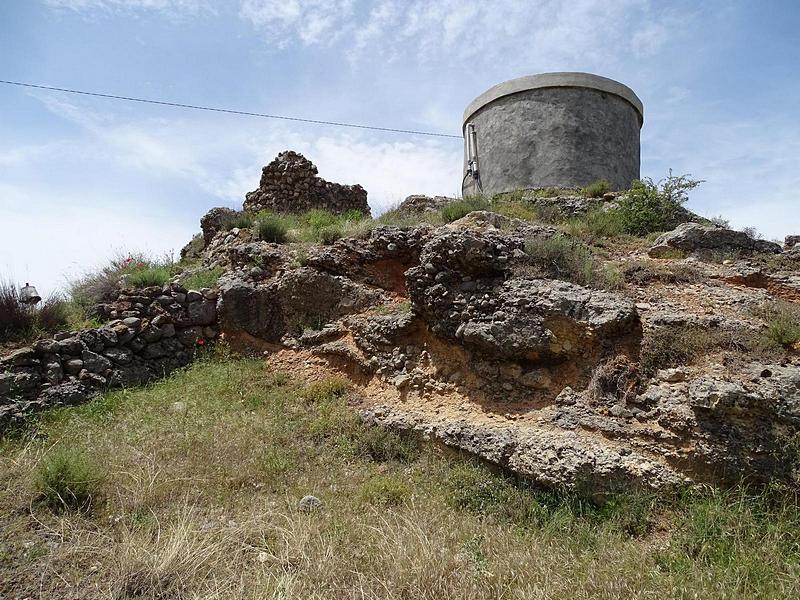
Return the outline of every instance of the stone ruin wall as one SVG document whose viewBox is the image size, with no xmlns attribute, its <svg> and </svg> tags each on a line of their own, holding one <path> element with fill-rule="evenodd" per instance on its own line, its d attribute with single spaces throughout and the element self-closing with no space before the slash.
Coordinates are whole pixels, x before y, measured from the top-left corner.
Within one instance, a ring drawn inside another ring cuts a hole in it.
<svg viewBox="0 0 800 600">
<path fill-rule="evenodd" d="M 302 155 L 293 151 L 283 151 L 273 161 L 263 168 L 259 188 L 246 194 L 243 209 L 247 211 L 254 212 L 265 210 L 276 212 L 301 212 L 315 208 L 328 210 L 338 214 L 353 210 L 369 215 L 370 211 L 367 201 L 367 192 L 359 185 L 345 185 L 329 182 L 319 177 L 317 167 Z"/>
<path fill-rule="evenodd" d="M 97 307 L 99 315 L 112 320 L 98 328 L 56 334 L 53 338 L 43 339 L 0 358 L 0 428 L 21 421 L 38 410 L 54 406 L 78 404 L 107 389 L 140 385 L 188 364 L 203 347 L 218 336 L 216 325 L 216 290 L 188 290 L 179 284 L 172 283 L 164 286 L 139 289 L 120 289 L 111 301 Z"/>
</svg>

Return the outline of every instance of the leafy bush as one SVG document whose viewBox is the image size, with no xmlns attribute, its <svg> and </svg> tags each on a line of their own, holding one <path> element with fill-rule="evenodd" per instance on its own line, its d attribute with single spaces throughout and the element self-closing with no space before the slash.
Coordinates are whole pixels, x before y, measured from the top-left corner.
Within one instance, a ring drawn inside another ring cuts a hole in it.
<svg viewBox="0 0 800 600">
<path fill-rule="evenodd" d="M 268 242 L 281 244 L 285 242 L 287 236 L 288 228 L 284 219 L 277 215 L 268 214 L 260 214 L 254 224 L 254 231 L 257 238 Z"/>
<path fill-rule="evenodd" d="M 640 363 L 641 371 L 646 375 L 651 375 L 660 369 L 690 364 L 698 357 L 716 351 L 734 351 L 738 353 L 754 351 L 758 349 L 757 339 L 747 331 L 716 328 L 701 328 L 694 326 L 664 326 L 646 330 L 641 344 Z"/>
<path fill-rule="evenodd" d="M 552 527 L 559 531 L 579 527 L 583 524 L 604 525 L 630 536 L 638 536 L 646 533 L 652 527 L 652 516 L 657 502 L 649 496 L 619 496 L 601 505 L 595 504 L 581 496 L 538 489 L 524 481 L 517 481 L 507 476 L 496 474 L 481 464 L 465 462 L 454 466 L 450 473 L 448 484 L 451 502 L 456 508 L 525 527 L 542 528 Z"/>
<path fill-rule="evenodd" d="M 36 328 L 44 332 L 53 333 L 62 330 L 68 326 L 70 322 L 70 312 L 68 303 L 61 294 L 53 293 L 42 301 L 41 305 L 36 308 L 35 315 Z"/>
<path fill-rule="evenodd" d="M 123 275 L 130 272 L 138 264 L 144 265 L 149 261 L 143 253 L 127 254 L 118 253 L 105 264 L 94 270 L 86 273 L 69 284 L 68 291 L 70 296 L 75 303 L 82 308 L 85 313 L 90 313 L 94 306 L 108 299 L 117 289 L 119 282 Z"/>
<path fill-rule="evenodd" d="M 618 202 L 618 209 L 625 233 L 642 236 L 652 232 L 673 229 L 678 223 L 678 218 L 688 197 L 688 191 L 697 187 L 703 180 L 691 180 L 688 175 L 673 176 L 671 170 L 669 176 L 657 183 L 648 178 L 633 182 L 632 187 Z"/>
<path fill-rule="evenodd" d="M 586 197 L 595 198 L 601 197 L 610 190 L 610 183 L 604 179 L 600 179 L 581 189 L 581 193 Z"/>
<path fill-rule="evenodd" d="M 489 210 L 490 206 L 489 202 L 482 196 L 472 196 L 448 204 L 443 207 L 440 212 L 442 218 L 445 223 L 449 223 L 459 219 L 474 211 Z"/>
<path fill-rule="evenodd" d="M 88 510 L 97 494 L 101 480 L 97 468 L 84 453 L 63 448 L 59 448 L 47 454 L 40 464 L 36 474 L 35 483 L 39 498 L 50 508 L 55 511 L 70 510 Z"/>
</svg>

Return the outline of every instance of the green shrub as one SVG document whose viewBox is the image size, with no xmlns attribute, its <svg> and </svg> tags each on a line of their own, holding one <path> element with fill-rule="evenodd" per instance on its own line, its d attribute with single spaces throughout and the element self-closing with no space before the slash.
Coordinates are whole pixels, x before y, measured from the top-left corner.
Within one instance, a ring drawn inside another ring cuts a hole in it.
<svg viewBox="0 0 800 600">
<path fill-rule="evenodd" d="M 354 435 L 355 453 L 378 462 L 396 461 L 401 462 L 411 462 L 419 456 L 420 450 L 419 438 L 412 433 L 393 430 L 378 426 L 363 425 Z"/>
<path fill-rule="evenodd" d="M 563 235 L 556 235 L 549 237 L 537 237 L 528 239 L 525 243 L 525 252 L 530 258 L 533 263 L 547 275 L 584 285 L 588 285 L 593 280 L 595 265 L 594 256 L 588 246 L 579 241 Z"/>
<path fill-rule="evenodd" d="M 640 363 L 641 371 L 646 375 L 652 375 L 660 369 L 690 364 L 698 357 L 716 351 L 750 352 L 758 349 L 758 340 L 746 330 L 735 330 L 716 328 L 702 328 L 694 326 L 665 326 L 646 329 L 641 343 Z"/>
<path fill-rule="evenodd" d="M 758 311 L 758 315 L 768 324 L 765 333 L 766 341 L 785 347 L 790 347 L 800 342 L 800 306 L 784 301 L 775 301 L 768 304 Z"/>
<path fill-rule="evenodd" d="M 407 482 L 397 475 L 391 474 L 377 475 L 363 484 L 360 495 L 362 501 L 373 505 L 390 506 L 397 506 L 403 504 L 411 495 L 411 489 Z"/>
<path fill-rule="evenodd" d="M 310 383 L 301 393 L 301 397 L 309 402 L 316 403 L 333 400 L 344 397 L 350 390 L 350 383 L 345 378 L 339 377 L 329 377 L 321 381 Z"/>
<path fill-rule="evenodd" d="M 625 232 L 633 235 L 642 236 L 652 232 L 669 230 L 675 227 L 679 221 L 679 216 L 688 197 L 688 191 L 697 187 L 703 180 L 690 180 L 688 175 L 673 176 L 671 170 L 669 176 L 656 184 L 649 178 L 633 182 L 631 189 L 618 201 L 618 209 Z"/>
<path fill-rule="evenodd" d="M 525 527 L 555 529 L 561 532 L 583 528 L 586 532 L 586 525 L 603 525 L 626 535 L 637 536 L 646 533 L 652 526 L 654 509 L 657 505 L 655 499 L 648 496 L 618 496 L 601 505 L 596 504 L 579 495 L 539 489 L 524 481 L 517 481 L 507 476 L 494 473 L 482 464 L 465 462 L 452 467 L 447 484 L 450 492 L 451 502 L 456 508 Z"/>
<path fill-rule="evenodd" d="M 257 216 L 250 212 L 246 212 L 242 211 L 228 217 L 223 220 L 221 224 L 223 230 L 230 230 L 235 228 L 244 229 L 249 229 L 253 227 Z"/>
<path fill-rule="evenodd" d="M 452 202 L 444 206 L 440 212 L 442 218 L 445 223 L 449 223 L 462 218 L 473 211 L 490 210 L 490 204 L 483 196 L 471 196 L 466 198 Z"/>
<path fill-rule="evenodd" d="M 136 267 L 127 274 L 127 285 L 134 288 L 141 288 L 157 286 L 162 286 L 170 280 L 173 273 L 173 269 L 171 265 L 161 264 L 147 264 L 140 267 Z"/>
<path fill-rule="evenodd" d="M 284 219 L 277 215 L 266 213 L 268 214 L 259 214 L 253 226 L 256 237 L 264 241 L 280 244 L 285 242 L 287 236 L 288 228 Z"/>
<path fill-rule="evenodd" d="M 581 189 L 582 196 L 593 198 L 597 198 L 601 197 L 610 190 L 610 183 L 604 179 L 600 179 Z"/>
<path fill-rule="evenodd" d="M 68 291 L 72 300 L 81 310 L 85 315 L 90 316 L 93 309 L 97 304 L 107 300 L 118 288 L 119 282 L 123 275 L 129 273 L 140 265 L 144 266 L 151 261 L 142 253 L 125 254 L 118 253 L 105 264 L 94 270 L 88 272 L 79 278 L 71 282 L 68 287 Z"/>
<path fill-rule="evenodd" d="M 610 210 L 594 209 L 581 216 L 572 218 L 567 221 L 564 228 L 567 233 L 577 236 L 583 236 L 591 238 L 612 238 L 621 235 L 625 230 L 625 225 L 620 211 L 616 210 Z"/>
<path fill-rule="evenodd" d="M 183 278 L 182 283 L 186 288 L 198 290 L 204 288 L 211 288 L 216 286 L 219 278 L 224 271 L 221 267 L 216 267 L 211 269 L 203 269 L 195 272 L 190 275 Z"/>
<path fill-rule="evenodd" d="M 35 484 L 38 497 L 50 508 L 55 511 L 70 510 L 88 510 L 97 496 L 101 479 L 97 468 L 85 453 L 64 448 L 59 448 L 47 454 L 38 467 L 35 478 Z"/>
<path fill-rule="evenodd" d="M 343 237 L 343 232 L 341 226 L 337 224 L 333 224 L 322 227 L 318 231 L 318 238 L 321 243 L 328 245 Z"/>
</svg>

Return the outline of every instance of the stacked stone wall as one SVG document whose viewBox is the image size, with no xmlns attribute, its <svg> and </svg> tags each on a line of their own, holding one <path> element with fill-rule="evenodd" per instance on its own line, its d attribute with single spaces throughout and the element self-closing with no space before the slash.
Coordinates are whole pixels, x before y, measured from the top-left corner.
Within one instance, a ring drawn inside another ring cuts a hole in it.
<svg viewBox="0 0 800 600">
<path fill-rule="evenodd" d="M 172 283 L 164 286 L 139 289 L 121 289 L 111 301 L 97 307 L 98 314 L 111 320 L 101 327 L 57 334 L 51 339 L 41 339 L 0 359 L 0 429 L 46 407 L 80 403 L 107 389 L 140 385 L 190 363 L 199 351 L 217 337 L 216 320 L 216 290 L 188 290 L 179 284 Z"/>
<path fill-rule="evenodd" d="M 286 151 L 279 154 L 276 159 L 263 168 L 259 188 L 247 194 L 244 204 L 244 211 L 255 212 L 265 210 L 276 212 L 301 212 L 315 208 L 328 210 L 338 214 L 353 210 L 357 210 L 365 214 L 370 214 L 366 190 L 359 185 L 345 185 L 329 182 L 317 176 L 318 172 L 313 163 L 302 155 L 293 151 Z"/>
</svg>

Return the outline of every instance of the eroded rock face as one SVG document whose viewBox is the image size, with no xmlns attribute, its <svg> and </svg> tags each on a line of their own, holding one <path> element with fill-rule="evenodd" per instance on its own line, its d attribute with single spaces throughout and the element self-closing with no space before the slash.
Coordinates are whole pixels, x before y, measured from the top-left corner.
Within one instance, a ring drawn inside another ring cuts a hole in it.
<svg viewBox="0 0 800 600">
<path fill-rule="evenodd" d="M 257 339 L 276 344 L 286 335 L 299 337 L 305 329 L 320 329 L 328 322 L 344 315 L 363 310 L 384 300 L 381 292 L 354 282 L 346 278 L 325 273 L 309 268 L 297 268 L 283 273 L 262 284 L 233 275 L 220 281 L 220 299 L 218 307 L 219 322 L 226 335 L 244 333 Z"/>
<path fill-rule="evenodd" d="M 461 343 L 468 349 L 497 358 L 541 361 L 566 359 L 578 353 L 586 353 L 602 340 L 632 333 L 639 324 L 634 303 L 617 294 L 596 291 L 566 282 L 548 279 L 506 278 L 513 263 L 527 260 L 523 250 L 524 238 L 503 232 L 447 231 L 433 239 L 425 246 L 420 259 L 421 265 L 408 271 L 409 296 L 415 311 L 425 319 L 434 333 L 451 341 Z"/>
<path fill-rule="evenodd" d="M 772 253 L 781 253 L 781 245 L 764 240 L 755 239 L 744 232 L 693 223 L 683 223 L 675 229 L 660 236 L 649 250 L 649 255 L 656 258 L 664 256 L 675 250 L 702 255 L 712 252 L 728 252 L 747 255 L 757 252 Z"/>
<path fill-rule="evenodd" d="M 370 211 L 367 201 L 367 192 L 359 185 L 344 185 L 328 182 L 317 176 L 317 168 L 301 154 L 291 151 L 283 151 L 272 162 L 263 168 L 259 188 L 247 194 L 244 204 L 244 210 L 254 212 L 265 210 L 277 212 L 300 212 L 315 208 L 324 209 L 336 213 L 343 213 L 353 209 L 368 215 Z"/>
</svg>

